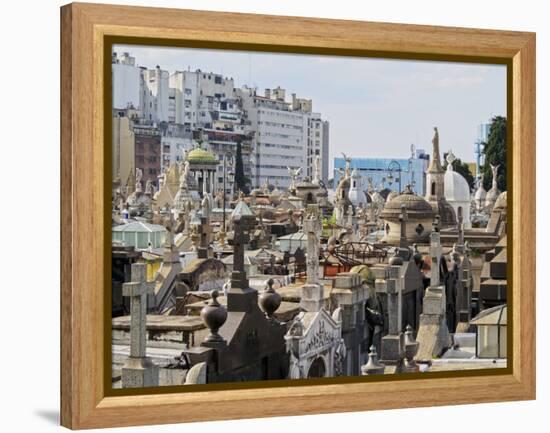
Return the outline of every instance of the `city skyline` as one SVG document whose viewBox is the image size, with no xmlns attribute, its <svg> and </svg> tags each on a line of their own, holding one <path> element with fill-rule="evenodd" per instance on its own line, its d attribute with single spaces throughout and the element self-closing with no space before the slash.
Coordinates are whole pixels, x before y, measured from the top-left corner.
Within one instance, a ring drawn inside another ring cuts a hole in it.
<svg viewBox="0 0 550 433">
<path fill-rule="evenodd" d="M 171 73 L 188 69 L 221 74 L 234 79 L 236 89 L 246 85 L 257 88 L 260 94 L 264 89 L 280 86 L 300 97 L 313 100 L 313 111 L 322 113 L 324 118 L 330 122 L 329 161 L 331 172 L 335 158 L 342 150 L 353 157 L 408 157 L 411 143 L 429 153 L 434 125 L 440 129 L 442 152 L 452 150 L 455 155 L 465 161 L 474 162 L 473 147 L 477 137 L 477 126 L 497 115 L 506 116 L 506 66 L 444 62 L 397 60 L 308 55 L 122 45 L 116 45 L 113 50 L 119 53 L 128 51 L 136 60 L 136 64 L 152 69 L 157 65 Z"/>
</svg>

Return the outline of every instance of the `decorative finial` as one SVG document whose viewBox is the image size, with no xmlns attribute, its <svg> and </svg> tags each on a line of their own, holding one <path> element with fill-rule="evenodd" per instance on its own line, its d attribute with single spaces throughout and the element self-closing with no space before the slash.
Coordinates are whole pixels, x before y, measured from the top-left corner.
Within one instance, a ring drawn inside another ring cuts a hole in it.
<svg viewBox="0 0 550 433">
<path fill-rule="evenodd" d="M 362 375 L 372 375 L 383 374 L 385 369 L 384 364 L 379 363 L 376 349 L 374 345 L 371 345 L 368 356 L 368 360 L 367 364 L 361 367 Z"/>
<path fill-rule="evenodd" d="M 277 293 L 273 287 L 274 281 L 271 277 L 267 282 L 264 292 L 260 295 L 259 299 L 259 303 L 261 308 L 264 312 L 268 318 L 272 318 L 273 314 L 279 307 L 282 301 L 281 296 Z"/>
<path fill-rule="evenodd" d="M 223 338 L 218 332 L 227 319 L 227 310 L 217 300 L 219 293 L 217 290 L 213 290 L 211 293 L 212 302 L 206 304 L 201 311 L 200 315 L 204 322 L 210 330 L 210 334 L 204 340 L 205 343 L 220 343 L 225 342 Z"/>
</svg>

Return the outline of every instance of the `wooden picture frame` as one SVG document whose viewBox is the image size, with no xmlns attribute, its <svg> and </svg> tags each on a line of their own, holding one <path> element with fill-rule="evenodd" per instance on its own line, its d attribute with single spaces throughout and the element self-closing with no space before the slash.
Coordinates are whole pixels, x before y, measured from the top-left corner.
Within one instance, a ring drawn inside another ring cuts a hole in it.
<svg viewBox="0 0 550 433">
<path fill-rule="evenodd" d="M 61 424 L 72 429 L 355 411 L 379 409 L 535 399 L 535 35 L 531 33 L 274 16 L 75 3 L 61 8 L 61 295 Z M 512 332 L 511 366 L 502 374 L 467 374 L 457 377 L 400 378 L 389 381 L 370 381 L 290 386 L 208 390 L 195 392 L 109 396 L 106 390 L 104 354 L 111 346 L 105 339 L 105 286 L 110 280 L 105 271 L 105 239 L 110 242 L 109 222 L 105 217 L 105 206 L 110 205 L 110 194 L 103 181 L 108 165 L 103 141 L 111 133 L 104 128 L 104 67 L 110 66 L 104 41 L 113 36 L 147 38 L 164 43 L 183 41 L 201 46 L 220 47 L 242 46 L 271 51 L 307 53 L 311 52 L 416 59 L 436 59 L 493 61 L 509 65 L 510 116 L 512 123 L 509 134 L 513 164 L 509 184 L 513 196 L 511 237 L 512 303 L 509 307 Z M 200 404 L 208 404 L 209 410 L 193 410 Z"/>
</svg>

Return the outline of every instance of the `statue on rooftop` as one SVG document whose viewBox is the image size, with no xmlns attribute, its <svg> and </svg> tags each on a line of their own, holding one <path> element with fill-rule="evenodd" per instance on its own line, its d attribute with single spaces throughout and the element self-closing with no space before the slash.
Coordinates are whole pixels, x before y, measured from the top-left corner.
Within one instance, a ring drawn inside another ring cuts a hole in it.
<svg viewBox="0 0 550 433">
<path fill-rule="evenodd" d="M 497 178 L 498 168 L 501 166 L 497 164 L 497 165 L 490 164 L 492 173 L 492 189 L 498 190 L 497 189 Z"/>
<path fill-rule="evenodd" d="M 315 159 L 314 160 L 313 181 L 314 184 L 318 185 L 320 184 L 321 176 L 321 166 L 320 155 L 316 155 Z"/>
<path fill-rule="evenodd" d="M 291 189 L 291 190 L 296 188 L 296 181 L 298 180 L 298 176 L 299 176 L 302 170 L 302 167 L 298 167 L 297 169 L 292 169 L 291 167 L 287 167 L 287 169 L 291 178 L 291 183 L 289 189 Z"/>
<path fill-rule="evenodd" d="M 143 172 L 140 168 L 136 168 L 135 183 L 135 191 L 138 192 L 142 192 L 142 185 L 141 181 L 143 176 Z"/>
</svg>

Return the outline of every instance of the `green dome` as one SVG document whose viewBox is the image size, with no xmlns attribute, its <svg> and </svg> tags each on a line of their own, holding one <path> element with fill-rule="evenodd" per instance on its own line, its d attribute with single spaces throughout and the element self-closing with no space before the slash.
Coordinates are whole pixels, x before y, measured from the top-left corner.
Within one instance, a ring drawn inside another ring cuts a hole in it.
<svg viewBox="0 0 550 433">
<path fill-rule="evenodd" d="M 199 165 L 205 165 L 203 164 L 211 165 L 217 165 L 218 161 L 214 154 L 204 149 L 199 146 L 194 149 L 188 153 L 187 157 L 187 161 L 192 165 L 194 164 Z"/>
</svg>

